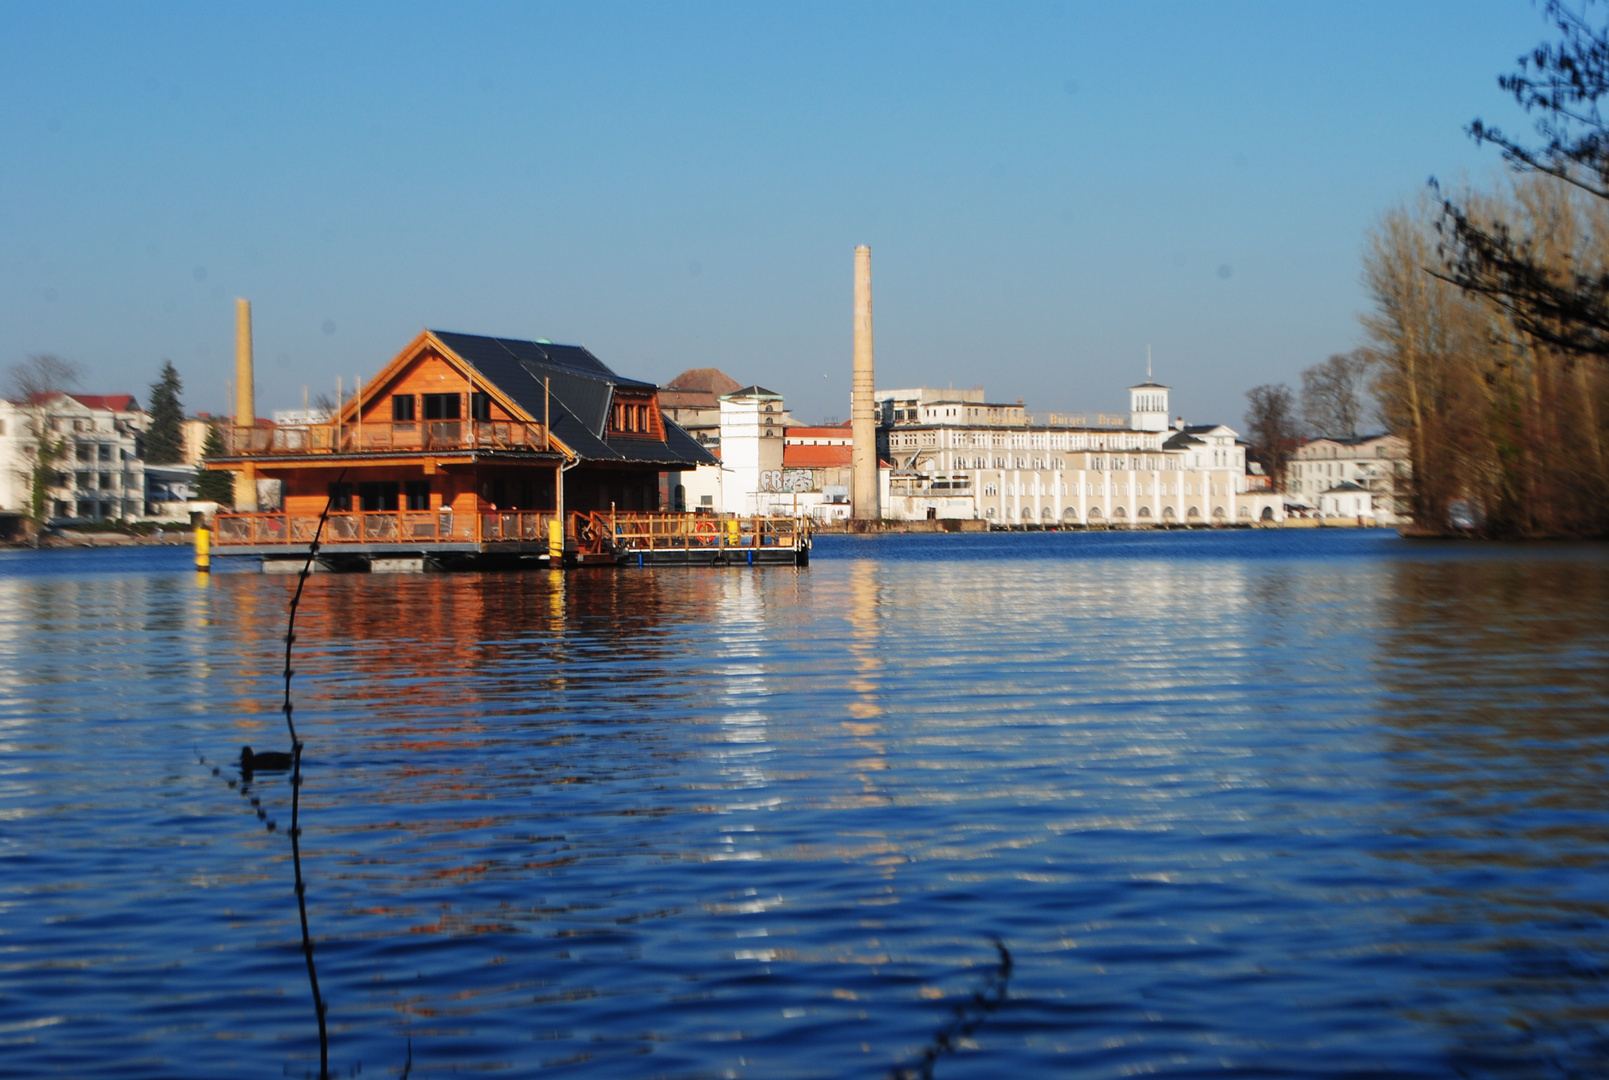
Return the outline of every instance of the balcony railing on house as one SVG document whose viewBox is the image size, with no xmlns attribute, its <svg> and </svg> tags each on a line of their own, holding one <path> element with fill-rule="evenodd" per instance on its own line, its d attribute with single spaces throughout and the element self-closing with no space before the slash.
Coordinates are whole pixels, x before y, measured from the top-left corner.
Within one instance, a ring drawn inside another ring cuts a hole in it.
<svg viewBox="0 0 1609 1080">
<path fill-rule="evenodd" d="M 319 424 L 221 428 L 228 456 L 300 455 L 324 453 L 380 453 L 471 449 L 546 450 L 550 447 L 542 425 L 511 421 L 397 421 L 356 424 Z"/>
</svg>

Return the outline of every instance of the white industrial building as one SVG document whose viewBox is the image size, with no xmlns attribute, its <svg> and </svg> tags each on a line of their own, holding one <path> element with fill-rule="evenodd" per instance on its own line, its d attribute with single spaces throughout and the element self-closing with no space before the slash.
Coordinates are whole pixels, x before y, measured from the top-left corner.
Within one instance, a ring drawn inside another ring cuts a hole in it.
<svg viewBox="0 0 1609 1080">
<path fill-rule="evenodd" d="M 1248 483 L 1245 449 L 1232 429 L 1221 425 L 1186 426 L 1169 422 L 1169 388 L 1149 380 L 1130 389 L 1132 410 L 1127 414 L 1034 416 L 1021 404 L 988 403 L 981 388 L 959 391 L 924 388 L 876 392 L 879 505 L 885 520 L 974 519 L 1002 527 L 1070 527 L 1265 524 L 1284 520 L 1283 498 Z M 721 397 L 720 466 L 679 475 L 688 508 L 745 514 L 801 512 L 829 522 L 850 515 L 851 428 L 782 427 L 783 397 L 761 387 L 749 387 Z"/>
</svg>

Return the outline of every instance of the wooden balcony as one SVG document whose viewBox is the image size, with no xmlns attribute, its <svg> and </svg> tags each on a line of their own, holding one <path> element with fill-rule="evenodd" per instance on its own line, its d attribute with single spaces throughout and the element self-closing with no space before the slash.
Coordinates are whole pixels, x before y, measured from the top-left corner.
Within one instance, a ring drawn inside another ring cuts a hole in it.
<svg viewBox="0 0 1609 1080">
<path fill-rule="evenodd" d="M 326 424 L 220 428 L 228 457 L 304 456 L 311 454 L 348 454 L 482 450 L 548 451 L 549 443 L 542 425 L 511 421 L 450 421 L 383 422 L 358 424 Z"/>
<path fill-rule="evenodd" d="M 450 510 L 431 511 L 374 511 L 330 512 L 320 542 L 322 546 L 341 547 L 476 548 L 504 543 L 547 544 L 548 524 L 558 516 L 552 511 L 527 511 L 457 514 Z M 318 528 L 319 516 L 276 512 L 217 514 L 214 544 L 220 547 L 304 547 L 311 543 Z"/>
</svg>

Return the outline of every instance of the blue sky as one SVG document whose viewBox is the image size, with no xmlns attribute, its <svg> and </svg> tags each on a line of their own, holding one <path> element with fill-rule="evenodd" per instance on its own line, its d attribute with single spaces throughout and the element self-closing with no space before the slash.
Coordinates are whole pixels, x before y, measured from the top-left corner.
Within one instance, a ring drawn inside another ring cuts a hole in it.
<svg viewBox="0 0 1609 1080">
<path fill-rule="evenodd" d="M 1058 410 L 1126 409 L 1125 387 L 1143 375 L 1146 344 L 1187 419 L 1240 422 L 1247 387 L 1299 378 L 1300 369 L 1359 343 L 1360 256 L 1370 224 L 1430 178 L 1495 177 L 1499 159 L 1462 134 L 1473 117 L 1517 123 L 1494 80 L 1548 33 L 1537 8 L 1523 0 L 1409 3 L 843 4 L 4 4 L 0 13 L 8 60 L 0 69 L 0 364 L 48 351 L 84 364 L 89 391 L 145 393 L 164 358 L 180 368 L 190 409 L 226 411 L 235 295 L 254 301 L 260 412 L 375 371 L 423 327 L 583 343 L 623 374 L 663 381 L 690 366 L 715 366 L 783 393 L 800 418 L 848 417 L 853 246 L 873 246 L 878 385 L 986 386 L 991 398 Z"/>
</svg>

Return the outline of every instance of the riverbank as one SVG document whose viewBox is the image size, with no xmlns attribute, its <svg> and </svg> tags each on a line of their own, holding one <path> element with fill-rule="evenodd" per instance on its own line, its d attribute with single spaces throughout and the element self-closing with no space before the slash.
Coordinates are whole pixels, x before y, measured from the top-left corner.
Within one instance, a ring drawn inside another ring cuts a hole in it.
<svg viewBox="0 0 1609 1080">
<path fill-rule="evenodd" d="M 193 544 L 193 532 L 188 529 L 166 529 L 136 532 L 100 530 L 49 529 L 39 536 L 37 543 L 31 540 L 10 540 L 0 543 L 0 549 L 41 549 L 164 546 L 189 546 Z"/>
</svg>

